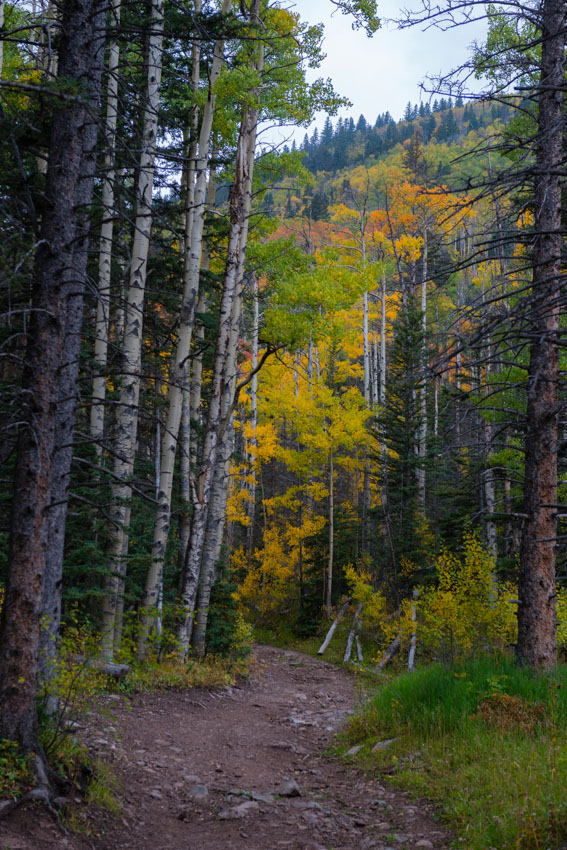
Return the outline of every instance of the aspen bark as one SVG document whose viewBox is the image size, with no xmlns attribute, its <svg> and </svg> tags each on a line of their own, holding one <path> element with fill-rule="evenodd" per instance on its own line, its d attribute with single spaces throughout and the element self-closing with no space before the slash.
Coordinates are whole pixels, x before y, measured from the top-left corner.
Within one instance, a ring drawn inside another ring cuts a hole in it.
<svg viewBox="0 0 567 850">
<path fill-rule="evenodd" d="M 137 193 L 129 283 L 127 295 L 123 352 L 123 369 L 116 420 L 112 490 L 110 516 L 112 524 L 108 550 L 108 568 L 110 572 L 105 582 L 102 616 L 102 656 L 112 662 L 115 643 L 115 629 L 120 633 L 121 598 L 126 570 L 126 556 L 128 549 L 129 504 L 132 493 L 130 483 L 133 474 L 137 434 L 143 338 L 143 316 L 148 259 L 152 220 L 152 198 L 155 163 L 159 100 L 162 67 L 163 17 L 163 0 L 152 0 L 147 67 L 146 98 L 143 121 L 143 132 Z"/>
<path fill-rule="evenodd" d="M 118 112 L 118 73 L 120 54 L 119 42 L 115 34 L 109 46 L 106 112 L 104 130 L 106 148 L 104 160 L 104 171 L 102 179 L 102 199 L 103 221 L 101 227 L 99 250 L 97 306 L 95 334 L 94 356 L 96 373 L 93 379 L 91 412 L 90 417 L 90 431 L 99 463 L 102 457 L 102 445 L 104 434 L 106 383 L 106 373 L 108 354 L 110 309 L 111 268 L 113 247 L 114 211 L 114 193 L 116 150 L 116 136 Z M 110 21 L 112 29 L 116 32 L 120 24 L 121 0 L 112 0 Z"/>
<path fill-rule="evenodd" d="M 226 509 L 229 486 L 230 461 L 233 449 L 234 437 L 234 427 L 231 421 L 231 426 L 227 428 L 219 444 L 212 489 L 200 574 L 199 590 L 196 606 L 195 624 L 192 635 L 192 645 L 196 656 L 202 658 L 205 653 L 205 642 L 211 592 L 217 576 L 217 566 L 222 546 L 226 515 Z"/>
<path fill-rule="evenodd" d="M 332 607 L 332 594 L 334 563 L 334 470 L 333 453 L 331 449 L 329 456 L 329 468 L 328 475 L 329 497 L 329 525 L 328 548 L 327 576 L 326 581 L 326 609 L 327 619 L 331 619 Z"/>
<path fill-rule="evenodd" d="M 352 600 L 349 597 L 343 604 L 339 610 L 336 617 L 328 631 L 322 644 L 318 651 L 318 655 L 323 655 L 331 641 L 335 631 L 338 625 L 344 616 Z"/>
<path fill-rule="evenodd" d="M 427 303 L 428 257 L 427 229 L 424 229 L 424 239 L 422 259 L 423 269 L 421 292 L 422 329 L 423 333 L 421 359 L 421 378 L 419 396 L 419 404 L 420 418 L 418 432 L 418 451 L 419 463 L 416 471 L 417 475 L 418 498 L 422 510 L 425 510 L 426 490 L 426 477 L 425 464 L 428 427 L 427 418 L 427 396 L 426 375 L 427 363 L 426 359 Z"/>
<path fill-rule="evenodd" d="M 535 178 L 533 273 L 530 311 L 530 353 L 527 394 L 527 425 L 525 443 L 524 514 L 520 552 L 517 658 L 521 663 L 537 668 L 550 669 L 556 662 L 556 640 L 555 571 L 557 520 L 557 461 L 560 370 L 559 366 L 560 298 L 562 283 L 562 207 L 566 9 L 563 0 L 543 0 L 541 15 L 541 71 L 538 92 L 538 125 Z"/>
<path fill-rule="evenodd" d="M 181 656 L 186 657 L 188 652 L 207 521 L 210 496 L 219 441 L 228 425 L 228 418 L 222 418 L 222 401 L 231 386 L 231 348 L 234 302 L 238 299 L 244 267 L 252 193 L 252 178 L 258 118 L 258 108 L 245 106 L 241 121 L 235 166 L 235 175 L 229 198 L 230 222 L 227 256 L 220 309 L 218 334 L 214 360 L 210 400 L 199 473 L 193 500 L 194 509 L 187 558 L 181 584 L 181 600 L 183 615 L 178 634 Z M 252 0 L 249 15 L 252 22 L 258 22 L 259 0 Z M 258 47 L 257 66 L 260 72 L 263 66 L 263 49 Z"/>
<path fill-rule="evenodd" d="M 215 45 L 212 64 L 209 77 L 209 90 L 201 121 L 198 154 L 195 170 L 196 178 L 194 192 L 188 183 L 188 197 L 193 196 L 192 213 L 188 205 L 187 217 L 191 222 L 190 242 L 184 265 L 184 288 L 177 345 L 171 363 L 171 375 L 168 394 L 168 413 L 163 442 L 161 461 L 160 488 L 152 548 L 152 561 L 147 574 L 138 647 L 139 656 L 143 656 L 163 570 L 170 523 L 171 500 L 175 459 L 182 407 L 183 389 L 186 382 L 186 364 L 190 354 L 192 333 L 198 295 L 207 192 L 207 169 L 211 147 L 211 136 L 216 100 L 215 85 L 223 66 L 224 40 L 218 40 Z M 221 13 L 226 14 L 230 8 L 230 0 L 223 0 Z"/>
<path fill-rule="evenodd" d="M 254 540 L 256 505 L 255 451 L 256 443 L 255 431 L 257 426 L 257 395 L 258 381 L 257 374 L 253 375 L 250 386 L 250 422 L 253 433 L 249 455 L 249 469 L 252 480 L 249 486 L 248 509 L 247 545 L 250 556 L 253 550 Z M 259 304 L 257 275 L 252 273 L 251 279 L 253 300 L 253 328 L 251 360 L 251 369 L 255 370 L 258 364 L 259 336 Z"/>
</svg>

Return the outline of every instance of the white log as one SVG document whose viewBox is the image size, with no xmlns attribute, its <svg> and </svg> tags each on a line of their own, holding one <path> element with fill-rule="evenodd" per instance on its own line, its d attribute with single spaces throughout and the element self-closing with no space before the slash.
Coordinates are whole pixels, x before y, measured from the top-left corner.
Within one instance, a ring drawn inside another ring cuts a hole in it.
<svg viewBox="0 0 567 850">
<path fill-rule="evenodd" d="M 410 648 L 408 658 L 408 670 L 413 673 L 415 669 L 415 655 L 416 649 L 417 627 L 417 615 L 416 602 L 418 598 L 419 592 L 416 588 L 412 593 L 412 603 L 411 607 L 412 623 L 412 632 L 410 644 Z"/>
<path fill-rule="evenodd" d="M 318 655 L 323 655 L 331 641 L 337 626 L 344 616 L 352 600 L 349 597 L 339 610 L 338 614 L 330 627 L 322 644 L 318 651 Z"/>
<path fill-rule="evenodd" d="M 392 659 L 400 650 L 401 646 L 401 635 L 397 635 L 396 637 L 388 647 L 385 651 L 382 659 L 376 666 L 376 672 L 380 672 Z"/>
<path fill-rule="evenodd" d="M 348 636 L 347 643 L 343 659 L 343 663 L 346 664 L 350 659 L 352 653 L 352 649 L 355 636 L 359 623 L 363 608 L 363 603 L 360 603 L 357 607 L 355 612 L 351 629 Z"/>
</svg>

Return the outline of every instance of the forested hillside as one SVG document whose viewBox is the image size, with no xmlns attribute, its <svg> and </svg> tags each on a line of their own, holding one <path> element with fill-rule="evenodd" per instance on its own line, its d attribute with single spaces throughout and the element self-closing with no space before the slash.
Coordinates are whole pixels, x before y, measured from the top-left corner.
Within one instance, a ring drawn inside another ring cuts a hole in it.
<svg viewBox="0 0 567 850">
<path fill-rule="evenodd" d="M 352 604 L 353 640 L 372 666 L 400 645 L 422 661 L 460 659 L 477 652 L 515 649 L 520 663 L 549 670 L 567 641 L 565 518 L 563 249 L 564 11 L 558 0 L 547 0 L 511 31 L 504 11 L 490 11 L 488 39 L 470 62 L 486 83 L 484 97 L 467 96 L 452 82 L 393 121 L 385 93 L 377 93 L 375 121 L 334 118 L 345 102 L 327 79 L 306 83 L 305 69 L 320 64 L 322 31 L 279 3 L 192 2 L 67 0 L 59 8 L 2 3 L 0 200 L 2 503 L 1 533 L 0 736 L 40 753 L 36 696 L 48 695 L 57 675 L 60 640 L 78 628 L 101 667 L 239 653 L 254 626 L 305 636 L 321 634 L 346 599 Z M 268 125 L 305 127 L 304 142 L 272 149 L 259 131 Z M 373 2 L 335 3 L 370 35 L 379 26 Z M 328 114 L 322 129 L 311 129 L 317 111 Z"/>
</svg>

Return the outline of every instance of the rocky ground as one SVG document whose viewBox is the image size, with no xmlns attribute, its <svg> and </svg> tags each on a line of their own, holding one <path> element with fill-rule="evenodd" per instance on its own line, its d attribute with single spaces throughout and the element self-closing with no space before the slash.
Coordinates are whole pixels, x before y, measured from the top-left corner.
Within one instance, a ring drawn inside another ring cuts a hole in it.
<svg viewBox="0 0 567 850">
<path fill-rule="evenodd" d="M 411 850 L 443 850 L 450 840 L 429 809 L 352 766 L 349 759 L 332 758 L 327 750 L 356 702 L 352 678 L 340 668 L 291 651 L 259 646 L 251 681 L 225 690 L 159 693 L 105 698 L 102 711 L 92 712 L 82 732 L 96 756 L 105 760 L 119 779 L 119 815 L 85 819 L 84 834 L 65 834 L 37 807 L 19 810 L 0 823 L 0 850 L 172 850 Z M 75 809 L 74 823 L 80 822 L 81 802 L 70 800 Z"/>
</svg>

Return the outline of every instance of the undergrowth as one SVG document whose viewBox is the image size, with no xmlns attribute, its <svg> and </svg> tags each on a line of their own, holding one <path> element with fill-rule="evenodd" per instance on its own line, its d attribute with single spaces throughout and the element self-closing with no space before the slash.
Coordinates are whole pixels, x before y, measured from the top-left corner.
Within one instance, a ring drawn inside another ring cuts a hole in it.
<svg viewBox="0 0 567 850">
<path fill-rule="evenodd" d="M 373 695 L 351 721 L 347 734 L 348 745 L 363 744 L 362 755 L 369 765 L 392 775 L 392 781 L 435 801 L 458 836 L 456 845 L 472 850 L 548 850 L 564 846 L 567 839 L 567 800 L 563 791 L 567 783 L 567 668 L 561 667 L 546 677 L 518 667 L 509 659 L 480 659 L 452 667 L 437 665 L 400 676 Z M 385 739 L 396 739 L 390 746 L 373 752 L 374 744 Z"/>
</svg>

